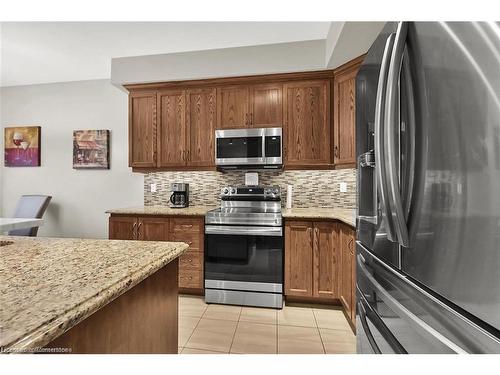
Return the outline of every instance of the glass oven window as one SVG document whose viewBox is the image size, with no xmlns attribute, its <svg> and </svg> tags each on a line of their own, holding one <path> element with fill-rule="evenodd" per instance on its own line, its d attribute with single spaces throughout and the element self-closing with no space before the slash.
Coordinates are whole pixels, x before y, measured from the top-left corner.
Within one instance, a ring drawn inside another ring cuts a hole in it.
<svg viewBox="0 0 500 375">
<path fill-rule="evenodd" d="M 217 158 L 262 158 L 262 137 L 258 137 L 246 137 L 224 138 L 217 138 Z"/>
<path fill-rule="evenodd" d="M 281 136 L 266 136 L 265 139 L 265 153 L 266 157 L 281 157 Z"/>
<path fill-rule="evenodd" d="M 253 282 L 283 283 L 283 237 L 267 236 L 235 235 L 228 235 L 208 234 L 206 238 L 205 267 L 205 279 L 230 281 Z"/>
</svg>

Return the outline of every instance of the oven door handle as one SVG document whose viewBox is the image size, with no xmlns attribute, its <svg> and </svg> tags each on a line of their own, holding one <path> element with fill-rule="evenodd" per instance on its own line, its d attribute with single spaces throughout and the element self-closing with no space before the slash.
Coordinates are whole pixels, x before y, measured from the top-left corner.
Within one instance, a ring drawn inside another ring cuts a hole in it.
<svg viewBox="0 0 500 375">
<path fill-rule="evenodd" d="M 283 236 L 282 227 L 260 227 L 238 226 L 216 225 L 205 225 L 205 234 L 210 234 L 233 235 L 246 235 L 269 236 Z"/>
</svg>

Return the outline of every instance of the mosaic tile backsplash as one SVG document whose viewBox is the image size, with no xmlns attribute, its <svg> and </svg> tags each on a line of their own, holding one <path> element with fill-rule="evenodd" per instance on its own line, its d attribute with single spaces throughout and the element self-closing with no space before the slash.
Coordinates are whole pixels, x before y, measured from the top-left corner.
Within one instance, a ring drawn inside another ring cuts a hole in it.
<svg viewBox="0 0 500 375">
<path fill-rule="evenodd" d="M 356 202 L 356 169 L 344 169 L 342 170 L 308 170 L 286 171 L 267 171 L 259 173 L 259 184 L 264 186 L 279 185 L 282 190 L 282 201 L 285 206 L 286 194 L 286 185 L 293 185 L 292 207 L 316 207 L 355 208 Z M 170 187 L 173 182 L 189 183 L 190 205 L 200 205 L 217 206 L 220 202 L 219 196 L 221 187 L 244 185 L 245 177 L 245 171 L 233 171 L 225 173 L 210 171 L 196 171 L 190 172 L 183 171 L 179 172 L 157 172 L 146 174 L 144 178 L 144 205 L 169 205 Z M 345 182 L 347 186 L 347 192 L 341 194 L 339 186 L 340 182 Z M 150 186 L 153 182 L 157 184 L 157 189 L 155 193 L 150 192 Z"/>
</svg>

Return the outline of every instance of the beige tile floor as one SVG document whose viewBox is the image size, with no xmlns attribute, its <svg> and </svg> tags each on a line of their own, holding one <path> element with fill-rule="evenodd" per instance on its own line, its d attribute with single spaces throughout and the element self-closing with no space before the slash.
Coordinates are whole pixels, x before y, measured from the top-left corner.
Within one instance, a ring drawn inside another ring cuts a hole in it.
<svg viewBox="0 0 500 375">
<path fill-rule="evenodd" d="M 275 354 L 279 353 L 296 354 L 342 354 L 355 353 L 356 346 L 355 337 L 341 309 L 285 306 L 282 310 L 224 305 L 205 304 L 203 297 L 180 295 L 179 300 L 179 353 L 184 354 Z"/>
</svg>

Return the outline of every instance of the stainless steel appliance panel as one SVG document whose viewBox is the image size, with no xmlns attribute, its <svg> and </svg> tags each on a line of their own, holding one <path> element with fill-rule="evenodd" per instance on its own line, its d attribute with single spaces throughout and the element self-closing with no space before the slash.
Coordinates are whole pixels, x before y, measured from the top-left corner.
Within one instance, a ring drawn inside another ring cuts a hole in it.
<svg viewBox="0 0 500 375">
<path fill-rule="evenodd" d="M 416 122 L 416 147 L 422 151 L 415 158 L 415 172 L 420 182 L 415 183 L 408 224 L 410 229 L 410 246 L 402 248 L 402 271 L 412 278 L 443 297 L 472 318 L 478 318 L 478 324 L 488 324 L 485 328 L 500 336 L 500 201 L 498 194 L 500 187 L 500 29 L 499 23 L 465 22 L 418 22 L 409 24 L 406 57 L 414 93 L 413 97 Z M 403 99 L 403 108 L 409 103 Z"/>
<path fill-rule="evenodd" d="M 359 341 L 358 352 L 364 353 L 377 352 L 377 345 L 381 353 L 500 353 L 500 340 L 479 325 L 458 313 L 444 302 L 418 285 L 396 268 L 385 263 L 358 242 L 356 259 L 357 265 L 358 313 L 358 329 Z M 367 320 L 370 324 L 363 324 L 363 319 Z M 374 341 L 376 345 L 370 344 L 370 340 Z"/>
</svg>

